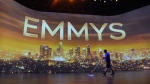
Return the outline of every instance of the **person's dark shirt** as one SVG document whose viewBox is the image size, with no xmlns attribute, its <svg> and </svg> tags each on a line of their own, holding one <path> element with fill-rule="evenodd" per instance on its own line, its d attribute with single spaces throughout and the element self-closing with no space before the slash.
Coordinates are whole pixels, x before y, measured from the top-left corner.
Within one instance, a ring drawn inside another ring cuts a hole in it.
<svg viewBox="0 0 150 84">
<path fill-rule="evenodd" d="M 110 59 L 110 55 L 107 51 L 107 53 L 105 53 L 105 60 L 106 62 L 110 62 L 111 60 Z"/>
</svg>

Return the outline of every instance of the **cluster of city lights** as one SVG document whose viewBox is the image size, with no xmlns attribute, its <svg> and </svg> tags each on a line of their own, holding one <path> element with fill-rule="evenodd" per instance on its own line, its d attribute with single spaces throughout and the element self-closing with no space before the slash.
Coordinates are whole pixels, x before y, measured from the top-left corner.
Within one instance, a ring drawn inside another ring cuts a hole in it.
<svg viewBox="0 0 150 84">
<path fill-rule="evenodd" d="M 98 51 L 91 51 L 90 45 L 87 45 L 87 48 L 82 48 L 84 49 L 80 50 L 80 46 L 77 46 L 73 52 L 73 48 L 71 48 L 67 51 L 64 50 L 61 42 L 60 41 L 59 46 L 56 50 L 54 50 L 47 45 L 40 45 L 40 52 L 36 52 L 34 51 L 37 51 L 36 49 L 32 51 L 28 50 L 24 50 L 28 53 L 24 54 L 22 53 L 24 52 L 17 50 L 12 52 L 8 50 L 0 50 L 0 73 L 4 74 L 7 73 L 12 73 L 10 74 L 19 73 L 63 73 L 67 72 L 72 73 L 86 72 L 90 72 L 97 64 L 99 64 L 95 71 L 98 72 L 103 71 L 105 67 L 105 62 L 102 58 L 102 57 L 104 54 L 101 49 L 98 49 Z M 111 58 L 114 70 L 119 71 L 131 71 L 148 70 L 150 69 L 150 52 L 149 48 L 136 50 L 133 48 L 131 48 L 131 49 L 123 51 L 110 51 Z M 33 55 L 33 52 L 35 52 L 35 53 Z"/>
<path fill-rule="evenodd" d="M 82 63 L 80 62 L 65 62 L 49 61 L 38 61 L 28 58 L 24 57 L 17 61 L 4 61 L 0 60 L 0 74 L 5 74 L 5 73 L 9 74 L 20 73 L 63 73 L 67 72 L 71 73 L 88 72 L 90 72 L 98 63 L 95 61 L 89 63 L 86 61 Z M 139 71 L 146 69 L 144 70 L 149 70 L 150 68 L 150 59 L 146 58 L 145 59 L 133 61 L 134 60 L 128 60 L 121 62 L 114 60 L 112 61 L 113 65 L 113 69 L 116 71 Z M 102 72 L 105 68 L 105 63 L 100 63 L 96 69 L 95 68 L 95 72 Z"/>
</svg>

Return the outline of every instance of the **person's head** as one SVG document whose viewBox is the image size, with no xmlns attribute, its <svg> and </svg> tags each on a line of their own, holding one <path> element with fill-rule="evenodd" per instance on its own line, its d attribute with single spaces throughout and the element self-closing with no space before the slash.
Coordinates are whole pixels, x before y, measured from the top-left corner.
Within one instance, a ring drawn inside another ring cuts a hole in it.
<svg viewBox="0 0 150 84">
<path fill-rule="evenodd" d="M 104 53 L 107 53 L 107 50 L 105 48 Z"/>
</svg>

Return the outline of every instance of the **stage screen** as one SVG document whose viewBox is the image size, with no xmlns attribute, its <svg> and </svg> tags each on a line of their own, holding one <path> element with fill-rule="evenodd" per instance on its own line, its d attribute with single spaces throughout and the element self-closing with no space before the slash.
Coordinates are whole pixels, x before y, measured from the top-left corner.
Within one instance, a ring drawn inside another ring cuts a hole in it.
<svg viewBox="0 0 150 84">
<path fill-rule="evenodd" d="M 110 16 L 92 15 L 80 14 L 58 13 L 52 12 L 42 12 L 33 10 L 26 7 L 12 0 L 1 0 L 0 3 L 0 65 L 0 73 L 21 73 L 25 72 L 32 73 L 30 72 L 41 73 L 46 73 L 69 72 L 86 72 L 90 71 L 99 63 L 100 63 L 98 67 L 95 71 L 103 70 L 105 66 L 104 62 L 102 58 L 104 54 L 102 50 L 107 49 L 110 54 L 115 70 L 123 71 L 124 70 L 138 70 L 149 69 L 148 65 L 150 56 L 150 7 L 149 5 L 126 13 L 118 15 Z M 133 64 L 133 66 L 128 66 L 129 64 Z M 127 65 L 122 67 L 121 64 Z"/>
</svg>

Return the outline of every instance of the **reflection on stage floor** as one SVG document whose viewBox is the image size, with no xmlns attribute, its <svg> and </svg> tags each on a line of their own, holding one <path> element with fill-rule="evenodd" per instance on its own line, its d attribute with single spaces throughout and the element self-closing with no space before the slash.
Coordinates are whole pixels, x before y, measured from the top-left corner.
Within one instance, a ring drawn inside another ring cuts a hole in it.
<svg viewBox="0 0 150 84">
<path fill-rule="evenodd" d="M 100 73 L 93 73 L 92 76 L 86 75 L 91 73 L 70 73 L 48 74 L 10 74 L 0 75 L 0 84 L 150 84 L 150 71 L 132 71 L 130 72 L 115 72 L 117 73 L 113 76 L 109 75 L 112 73 L 108 72 L 106 76 Z"/>
</svg>

